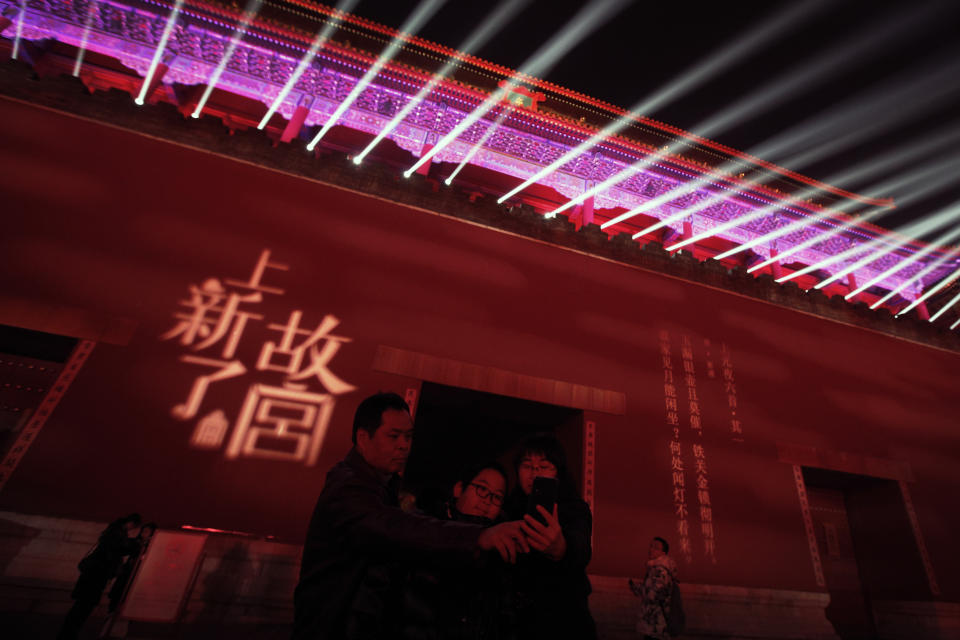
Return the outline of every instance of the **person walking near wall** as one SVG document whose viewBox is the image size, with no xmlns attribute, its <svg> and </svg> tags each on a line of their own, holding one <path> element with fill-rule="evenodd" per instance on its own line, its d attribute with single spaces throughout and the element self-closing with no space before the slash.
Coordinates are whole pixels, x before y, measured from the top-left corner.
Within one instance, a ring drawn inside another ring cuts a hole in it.
<svg viewBox="0 0 960 640">
<path fill-rule="evenodd" d="M 132 533 L 141 525 L 140 514 L 133 513 L 109 523 L 101 534 L 96 545 L 79 563 L 80 576 L 71 594 L 74 604 L 68 612 L 58 636 L 58 640 L 73 640 L 77 638 L 82 627 L 99 602 L 109 581 L 117 575 L 124 558 L 136 552 L 139 546 Z"/>
<path fill-rule="evenodd" d="M 666 540 L 660 537 L 654 537 L 650 544 L 646 572 L 642 583 L 636 583 L 631 579 L 629 585 L 634 595 L 641 598 L 636 629 L 642 638 L 650 640 L 668 640 L 673 636 L 682 632 L 683 620 L 682 605 L 679 600 L 679 594 L 676 563 L 668 556 L 669 546 Z"/>
<path fill-rule="evenodd" d="M 130 581 L 153 536 L 156 532 L 157 526 L 154 522 L 149 522 L 140 527 L 140 531 L 136 538 L 137 547 L 135 551 L 130 554 L 123 563 L 111 588 L 108 595 L 109 601 L 108 612 L 112 614 L 116 613 L 125 598 Z"/>
</svg>

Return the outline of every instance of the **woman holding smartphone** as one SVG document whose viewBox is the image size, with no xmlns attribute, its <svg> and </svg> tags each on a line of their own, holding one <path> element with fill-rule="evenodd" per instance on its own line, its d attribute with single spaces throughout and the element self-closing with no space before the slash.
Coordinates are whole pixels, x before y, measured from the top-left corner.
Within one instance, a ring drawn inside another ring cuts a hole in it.
<svg viewBox="0 0 960 640">
<path fill-rule="evenodd" d="M 572 637 L 590 639 L 596 638 L 595 626 L 588 606 L 588 597 L 591 587 L 585 571 L 591 557 L 592 516 L 587 504 L 581 499 L 569 473 L 563 448 L 553 435 L 544 434 L 535 436 L 523 442 L 515 460 L 518 484 L 505 505 L 508 519 L 521 519 L 531 552 L 520 556 L 515 569 L 517 615 L 520 638 L 549 638 Z"/>
</svg>

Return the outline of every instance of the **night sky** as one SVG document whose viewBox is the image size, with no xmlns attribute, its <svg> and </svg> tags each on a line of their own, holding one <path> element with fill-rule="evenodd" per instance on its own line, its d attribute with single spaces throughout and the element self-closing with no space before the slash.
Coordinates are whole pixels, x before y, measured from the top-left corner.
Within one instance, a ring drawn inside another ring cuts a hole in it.
<svg viewBox="0 0 960 640">
<path fill-rule="evenodd" d="M 955 151 L 960 133 L 960 1 L 844 1 L 691 3 L 602 0 L 623 7 L 544 75 L 547 80 L 626 108 L 635 106 L 704 61 L 712 59 L 756 33 L 786 11 L 796 12 L 776 35 L 729 67 L 646 115 L 699 134 L 704 123 L 733 104 L 766 91 L 770 95 L 705 136 L 746 152 L 763 151 L 760 145 L 786 131 L 802 133 L 781 152 L 759 154 L 766 160 L 854 191 L 902 201 L 931 180 L 870 192 L 878 180 L 923 166 L 941 167 L 940 177 L 960 167 Z M 586 3 L 563 0 L 534 0 L 476 56 L 516 69 L 543 43 L 573 18 Z M 496 2 L 450 0 L 418 35 L 456 49 L 494 6 Z M 890 227 L 940 211 L 960 199 L 959 177 L 876 221 Z M 837 173 L 890 154 L 899 155 L 924 138 L 945 141 L 940 146 L 869 177 L 856 180 L 836 180 Z M 362 0 L 352 12 L 392 27 L 399 27 L 418 2 L 403 0 Z M 839 146 L 824 158 L 796 162 L 795 153 L 845 135 L 862 127 L 869 129 L 861 138 Z M 838 123 L 830 111 L 849 105 L 857 109 L 855 117 Z M 821 126 L 819 138 L 804 134 L 811 126 Z"/>
</svg>

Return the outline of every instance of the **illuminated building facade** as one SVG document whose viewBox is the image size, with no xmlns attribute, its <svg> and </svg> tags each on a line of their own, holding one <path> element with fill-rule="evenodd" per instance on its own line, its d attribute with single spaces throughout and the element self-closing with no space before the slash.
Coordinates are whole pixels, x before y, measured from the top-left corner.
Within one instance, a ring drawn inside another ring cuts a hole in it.
<svg viewBox="0 0 960 640">
<path fill-rule="evenodd" d="M 300 538 L 324 471 L 347 451 L 352 411 L 366 393 L 389 388 L 405 394 L 430 437 L 411 461 L 411 481 L 428 484 L 450 471 L 431 468 L 445 422 L 457 419 L 490 456 L 506 452 L 512 429 L 550 428 L 565 440 L 595 519 L 592 606 L 606 638 L 633 633 L 626 577 L 642 575 L 647 540 L 656 534 L 672 539 L 688 597 L 691 632 L 828 638 L 861 628 L 892 638 L 903 627 L 946 638 L 960 626 L 960 559 L 955 552 L 958 437 L 956 427 L 960 338 L 916 312 L 892 317 L 957 269 L 950 249 L 907 243 L 806 294 L 819 279 L 858 264 L 858 253 L 780 286 L 772 281 L 861 246 L 897 243 L 894 235 L 853 217 L 895 204 L 848 193 L 643 118 L 499 204 L 496 200 L 624 114 L 613 106 L 415 38 L 365 88 L 311 154 L 303 150 L 396 33 L 347 15 L 264 125 L 257 129 L 333 11 L 304 2 L 264 6 L 234 49 L 200 114 L 197 108 L 243 14 L 215 3 L 32 1 L 2 2 L 4 49 L 19 58 L 2 72 L 5 225 L 2 323 L 17 340 L 26 329 L 76 341 L 64 348 L 5 356 L 36 374 L 35 395 L 7 401 L 30 410 L 12 423 L 0 477 L 2 518 L 26 530 L 59 530 L 53 520 L 102 521 L 136 508 L 168 529 L 187 524 L 275 538 L 240 544 L 250 562 L 282 557 L 274 577 L 233 596 L 282 626 Z M 30 534 L 9 534 L 24 544 L 10 553 L 5 585 L 30 581 L 68 591 L 72 546 L 41 563 Z M 413 99 L 449 55 L 458 63 L 358 167 L 352 160 Z M 402 175 L 499 88 L 506 98 L 409 178 Z M 631 166 L 632 175 L 550 218 L 550 213 Z M 721 260 L 709 259 L 791 225 L 797 230 Z M 488 424 L 450 411 L 486 399 Z M 874 303 L 896 290 L 875 312 L 842 296 L 876 279 L 857 301 Z M 198 588 L 186 608 L 202 624 L 205 592 Z M 442 183 L 479 140 L 484 142 L 449 187 Z M 750 275 L 745 268 L 804 247 Z M 663 249 L 717 228 L 677 253 Z M 610 221 L 654 201 L 658 204 L 612 225 Z M 200 584 L 218 568 L 203 565 Z M 810 241 L 849 222 L 841 233 Z"/>
</svg>

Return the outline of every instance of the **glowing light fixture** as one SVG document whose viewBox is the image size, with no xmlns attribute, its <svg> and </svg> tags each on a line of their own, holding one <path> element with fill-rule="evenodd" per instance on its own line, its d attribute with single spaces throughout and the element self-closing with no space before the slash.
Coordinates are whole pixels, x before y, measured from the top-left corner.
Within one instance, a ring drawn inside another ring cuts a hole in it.
<svg viewBox="0 0 960 640">
<path fill-rule="evenodd" d="M 844 299 L 849 300 L 871 287 L 897 272 L 907 267 L 940 248 L 957 237 L 960 237 L 960 227 L 959 227 L 940 236 L 934 241 L 922 249 L 902 260 L 897 264 L 845 295 Z"/>
<path fill-rule="evenodd" d="M 832 210 L 801 219 L 714 256 L 718 260 L 726 258 L 757 245 L 792 233 L 811 224 L 824 221 L 855 206 L 856 202 L 849 200 Z M 892 165 L 903 164 L 905 153 L 891 153 L 867 163 L 862 163 L 841 173 L 831 175 L 826 180 L 830 182 L 841 182 L 857 179 L 873 173 L 878 173 Z M 783 205 L 772 204 L 753 213 L 717 226 L 689 241 L 694 242 L 757 219 L 779 208 Z M 725 196 L 721 194 L 705 200 L 692 209 L 685 210 L 674 216 L 635 235 L 637 237 L 674 220 L 700 211 L 724 200 Z M 933 167 L 928 167 L 886 183 L 871 191 L 876 192 L 890 191 L 906 182 L 919 180 L 916 173 L 921 172 L 924 177 L 933 171 Z M 816 187 L 808 187 L 791 196 L 791 200 L 798 201 L 814 196 L 822 190 Z M 761 179 L 745 184 L 727 196 L 739 194 L 763 181 Z M 861 222 L 881 214 L 885 209 L 880 209 L 861 217 Z M 770 263 L 766 262 L 762 265 L 756 265 L 748 271 L 756 270 Z"/>
<path fill-rule="evenodd" d="M 174 6 L 169 15 L 156 50 L 155 51 L 140 91 L 134 103 L 143 106 L 148 89 L 151 85 L 155 73 L 181 11 L 185 0 L 176 0 Z"/>
<path fill-rule="evenodd" d="M 91 0 L 88 5 L 87 9 L 87 13 L 76 59 L 72 72 L 73 77 L 78 77 L 81 69 L 89 36 L 94 18 L 99 5 L 98 0 Z"/>
<path fill-rule="evenodd" d="M 902 232 L 911 235 L 896 241 L 876 251 L 871 251 L 876 247 L 886 244 L 883 236 L 865 244 L 862 248 L 868 248 L 872 253 L 851 264 L 815 285 L 814 289 L 820 289 L 833 282 L 909 244 L 916 239 L 943 225 L 954 221 L 958 215 L 958 209 L 952 209 L 926 220 L 922 220 L 914 224 L 913 228 L 904 227 Z M 858 251 L 850 255 L 858 255 Z"/>
<path fill-rule="evenodd" d="M 527 76 L 538 76 L 546 72 L 585 37 L 627 4 L 630 0 L 593 0 L 585 6 L 557 33 L 531 56 L 513 76 L 512 81 L 521 80 Z M 510 89 L 510 81 L 490 95 L 415 163 L 404 175 L 415 171 L 428 162 L 438 153 L 497 105 L 507 94 Z"/>
<path fill-rule="evenodd" d="M 327 41 L 342 20 L 342 14 L 350 12 L 359 0 L 340 0 L 333 14 L 318 32 L 306 54 L 300 59 L 297 66 L 259 123 L 257 128 L 262 131 L 267 125 L 269 121 L 282 104 L 305 71 L 312 63 L 321 46 Z"/>
<path fill-rule="evenodd" d="M 316 135 L 307 145 L 307 149 L 312 151 L 319 142 L 368 86 L 372 80 L 389 61 L 393 59 L 407 41 L 409 35 L 413 35 L 445 4 L 446 0 L 423 0 L 400 28 L 398 35 L 392 39 L 384 51 L 356 84 L 351 91 L 330 116 Z"/>
<path fill-rule="evenodd" d="M 780 251 L 774 256 L 748 268 L 747 272 L 752 273 L 773 263 L 784 259 L 789 256 L 842 233 L 852 228 L 888 213 L 890 209 L 876 208 L 855 218 L 851 218 L 832 230 L 827 230 L 787 249 Z M 784 229 L 793 227 L 791 232 L 818 222 L 826 221 L 830 214 L 818 216 L 812 220 L 801 220 L 783 229 L 778 230 L 756 239 L 762 242 L 773 240 L 787 234 Z M 724 253 L 716 256 L 718 260 L 733 254 L 734 249 Z M 745 245 L 751 243 L 745 243 L 735 248 L 736 249 L 747 249 Z"/>
<path fill-rule="evenodd" d="M 655 152 L 631 165 L 572 199 L 563 205 L 547 213 L 545 217 L 551 218 L 585 201 L 590 197 L 635 175 L 658 160 L 661 160 L 680 144 L 674 144 Z"/>
<path fill-rule="evenodd" d="M 927 156 L 935 150 L 952 144 L 960 135 L 958 130 L 936 131 L 906 148 L 872 159 L 840 174 L 826 178 L 827 182 L 851 182 L 911 162 L 915 158 Z M 717 195 L 703 201 L 693 210 L 688 209 L 663 219 L 635 234 L 634 238 L 640 237 L 660 228 L 674 223 L 701 210 L 708 208 L 763 182 L 762 178 L 742 185 L 732 193 Z M 623 221 L 712 182 L 709 178 L 701 178 L 686 185 L 684 191 L 674 190 L 604 223 L 603 228 Z M 713 258 L 723 259 L 761 243 L 789 234 L 810 223 L 822 220 L 834 215 L 830 212 L 815 216 L 807 221 L 801 220 L 756 239 L 746 242 Z M 762 157 L 775 153 L 789 144 L 794 144 L 814 133 L 809 126 L 794 134 L 765 142 L 748 153 Z M 812 128 L 822 133 L 830 133 L 832 141 L 850 138 L 841 134 L 852 128 L 859 133 L 864 127 L 855 128 L 844 118 L 841 123 L 828 119 Z M 859 119 L 863 119 L 865 113 L 875 108 L 876 100 L 872 97 L 858 101 L 858 109 L 851 109 Z M 717 169 L 715 173 L 733 172 L 739 163 L 735 161 L 726 163 Z M 783 163 L 791 165 L 810 156 L 806 152 L 786 158 Z M 943 85 L 943 74 L 938 73 L 924 80 Z M 815 194 L 817 190 L 806 189 L 794 198 L 799 199 Z M 881 193 L 892 191 L 891 186 L 873 190 Z M 839 209 L 848 209 L 855 203 L 847 202 Z M 902 101 L 904 96 L 897 92 L 897 97 Z M 917 105 L 920 101 L 912 101 L 910 105 Z M 820 149 L 827 145 L 821 144 L 815 148 Z M 897 111 L 902 118 L 903 109 Z"/>
<path fill-rule="evenodd" d="M 923 167 L 907 174 L 881 183 L 874 191 L 891 191 L 920 182 L 926 186 L 914 190 L 902 200 L 900 204 L 906 204 L 938 188 L 944 176 L 942 168 L 938 165 Z M 851 218 L 835 229 L 825 231 L 787 249 L 768 259 L 749 268 L 746 272 L 751 273 L 762 268 L 821 242 L 825 242 L 831 238 L 859 225 L 881 216 L 890 210 L 886 208 L 880 208 L 868 212 L 855 218 Z M 774 240 L 796 230 L 794 224 L 774 231 L 739 246 L 737 250 L 745 249 L 760 243 Z M 847 211 L 854 203 L 849 202 L 837 207 L 837 211 Z M 935 179 L 938 174 L 942 179 Z"/>
<path fill-rule="evenodd" d="M 624 213 L 609 220 L 600 226 L 604 229 L 651 210 L 661 205 L 681 197 L 694 193 L 701 187 L 714 182 L 714 179 L 698 179 L 669 190 L 665 193 Z M 650 232 L 654 229 L 670 224 L 687 216 L 689 212 L 685 210 L 659 222 L 641 233 L 635 234 L 635 238 Z"/>
<path fill-rule="evenodd" d="M 259 13 L 264 0 L 250 0 L 247 5 L 242 18 L 231 37 L 230 42 L 225 52 L 210 78 L 202 95 L 191 115 L 192 118 L 199 118 L 204 107 L 211 95 L 227 65 L 232 57 L 239 43 L 245 35 L 251 21 Z"/>
<path fill-rule="evenodd" d="M 913 183 L 923 184 L 902 200 L 901 205 L 907 204 L 932 190 L 939 188 L 940 180 L 927 181 L 943 173 L 938 163 L 931 163 L 931 166 L 925 166 L 870 187 L 870 193 L 890 193 Z M 788 235 L 804 228 L 827 220 L 849 210 L 857 204 L 852 201 L 847 201 L 834 208 L 794 222 L 743 243 L 714 257 L 719 260 Z M 870 163 L 865 163 L 852 171 L 843 174 L 846 180 L 858 179 L 869 173 L 878 173 L 910 161 L 917 157 L 928 155 L 934 148 L 943 144 L 929 139 L 920 144 L 914 145 L 909 149 L 899 154 L 888 154 L 882 158 Z M 841 233 L 860 223 L 866 222 L 887 212 L 889 208 L 879 208 L 847 221 L 833 231 L 825 231 L 810 242 L 804 242 L 799 250 L 821 241 L 832 235 Z M 749 268 L 748 272 L 756 271 L 796 251 L 790 250 Z M 956 137 L 960 137 L 960 132 L 955 132 Z"/>
<path fill-rule="evenodd" d="M 812 148 L 777 161 L 795 168 L 822 156 L 839 147 L 849 147 L 868 134 L 930 108 L 954 88 L 948 81 L 960 73 L 960 65 L 956 64 L 916 79 L 913 74 L 894 83 L 888 83 L 853 102 L 819 115 L 816 121 L 800 124 L 749 151 L 755 156 L 769 158 L 801 145 Z M 871 175 L 877 175 L 896 167 L 910 165 L 919 158 L 929 159 L 930 155 L 941 148 L 952 147 L 960 137 L 960 130 L 942 128 L 898 150 L 859 164 L 851 170 L 826 180 L 851 183 Z M 714 258 L 722 259 L 757 245 L 790 234 L 805 226 L 804 219 L 742 244 Z M 898 178 L 871 189 L 876 193 L 890 193 L 902 187 L 905 181 Z M 932 184 L 927 181 L 910 195 L 919 191 L 930 192 Z M 769 260 L 750 268 L 748 273 L 762 268 L 775 260 Z M 810 223 L 824 220 L 832 214 L 817 214 Z M 838 212 L 848 210 L 853 203 L 849 202 L 837 207 Z M 938 165 L 937 173 L 943 175 Z"/>
<path fill-rule="evenodd" d="M 834 183 L 848 182 L 881 173 L 892 167 L 901 165 L 916 157 L 925 155 L 960 136 L 960 132 L 948 131 L 929 136 L 906 150 L 889 153 L 828 177 L 824 181 Z M 944 181 L 944 174 L 939 164 L 932 162 L 928 165 L 871 190 L 875 192 L 889 192 L 906 181 L 918 182 L 921 175 L 926 182 L 922 188 L 926 193 L 939 187 Z M 681 211 L 642 230 L 632 237 L 637 238 L 719 203 L 727 198 L 741 193 L 763 181 L 762 178 L 740 186 L 732 193 L 716 195 L 702 201 L 693 208 Z M 806 220 L 800 220 L 763 236 L 741 244 L 713 258 L 720 260 L 764 242 L 789 234 L 811 223 L 824 220 L 833 215 L 831 211 Z M 778 205 L 771 205 L 756 212 L 722 224 L 668 249 L 672 250 L 717 234 L 728 229 L 753 221 L 776 209 Z M 608 221 L 607 225 L 614 224 L 679 196 L 674 194 L 677 190 L 673 190 L 620 216 Z M 799 201 L 816 195 L 821 189 L 809 187 L 792 196 L 792 200 Z M 691 191 L 711 181 L 707 179 L 699 179 L 692 182 L 681 194 Z M 836 209 L 843 210 L 851 208 L 855 203 L 849 200 Z M 729 171 L 731 163 L 726 163 L 718 171 Z M 757 270 L 769 263 L 752 268 Z"/>
<path fill-rule="evenodd" d="M 899 285 L 877 301 L 870 305 L 870 309 L 875 309 L 885 303 L 904 289 L 912 284 L 919 282 L 922 284 L 922 279 L 939 268 L 948 261 L 956 259 L 957 255 L 956 253 L 951 254 L 947 253 L 940 258 L 928 265 L 912 277 L 900 283 Z"/>
<path fill-rule="evenodd" d="M 873 250 L 884 245 L 889 245 L 892 234 L 880 236 L 868 242 L 850 248 L 838 254 L 832 255 L 814 264 L 775 280 L 781 283 L 806 274 L 842 260 L 860 255 L 864 252 Z M 919 237 L 953 221 L 957 215 L 955 211 L 949 210 L 901 227 L 891 232 L 907 236 L 903 241 L 893 243 L 896 249 L 915 237 Z M 852 266 L 843 269 L 828 280 L 833 281 L 874 260 L 876 258 L 872 252 L 866 261 L 860 260 Z M 823 281 L 822 286 L 829 282 Z"/>
<path fill-rule="evenodd" d="M 933 323 L 960 300 L 960 293 L 955 296 L 939 310 L 935 314 L 930 317 L 929 322 Z M 949 328 L 953 329 L 956 325 L 956 322 Z"/>
<path fill-rule="evenodd" d="M 686 246 L 715 235 L 728 229 L 746 224 L 755 220 L 767 217 L 770 213 L 784 206 L 782 203 L 775 203 L 756 210 L 751 213 L 728 221 L 664 248 L 668 251 L 674 251 Z"/>
<path fill-rule="evenodd" d="M 938 283 L 932 287 L 906 307 L 897 313 L 896 318 L 907 313 L 933 295 L 959 278 L 960 278 L 960 269 L 958 269 L 950 275 L 944 278 Z"/>
<path fill-rule="evenodd" d="M 469 151 L 451 174 L 446 178 L 445 182 L 448 186 L 451 185 L 453 180 L 470 160 L 475 156 L 486 142 L 495 132 L 512 111 L 512 107 L 505 107 L 494 122 L 488 126 L 486 130 L 478 141 L 473 145 Z"/>
<path fill-rule="evenodd" d="M 775 202 L 747 214 L 722 223 L 667 248 L 671 251 L 713 236 L 735 227 L 766 217 L 777 210 L 790 205 L 788 200 L 787 204 Z M 677 218 L 681 218 L 698 212 L 724 200 L 726 196 L 718 195 L 701 202 L 693 208 L 685 210 L 667 220 L 635 234 L 635 238 Z M 810 219 L 804 219 L 777 230 L 767 236 L 779 237 L 811 223 Z M 797 202 L 815 195 L 822 190 L 814 187 L 808 187 L 790 196 L 789 201 Z M 745 243 L 713 257 L 719 260 L 735 254 L 759 243 L 757 239 L 753 241 Z M 829 181 L 844 181 L 850 171 L 843 174 L 830 176 Z M 829 212 L 814 217 L 814 221 L 822 221 L 836 213 Z M 846 201 L 839 209 L 849 209 L 855 204 L 851 201 Z M 731 195 L 742 193 L 748 187 L 742 186 Z"/>
<path fill-rule="evenodd" d="M 611 136 L 615 135 L 634 121 L 636 117 L 632 108 L 630 113 L 609 124 L 598 133 L 568 151 L 559 158 L 542 169 L 516 187 L 500 197 L 497 201 L 500 205 L 509 198 L 545 177 L 571 160 L 602 142 Z"/>
</svg>

